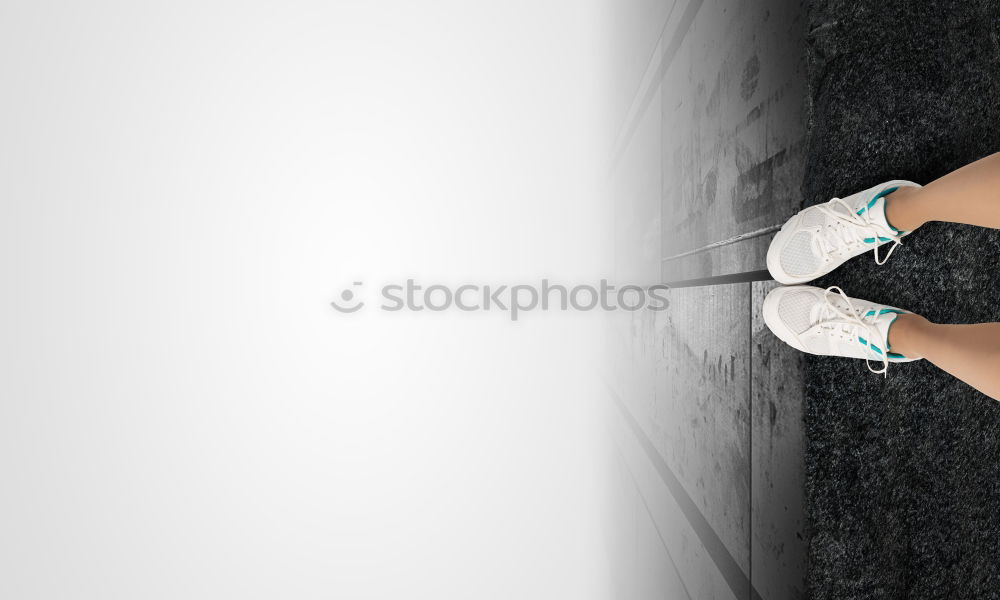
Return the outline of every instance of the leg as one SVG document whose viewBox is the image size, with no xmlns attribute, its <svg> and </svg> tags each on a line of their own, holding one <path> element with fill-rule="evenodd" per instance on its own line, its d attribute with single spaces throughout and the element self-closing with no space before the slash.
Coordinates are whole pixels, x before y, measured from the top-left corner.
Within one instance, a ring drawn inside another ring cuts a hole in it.
<svg viewBox="0 0 1000 600">
<path fill-rule="evenodd" d="M 921 188 L 901 188 L 887 196 L 886 207 L 886 217 L 891 225 L 905 231 L 911 231 L 929 221 L 943 221 L 968 224 L 992 228 L 1000 228 L 1000 153 L 995 153 L 963 167 L 944 176 Z"/>
<path fill-rule="evenodd" d="M 935 324 L 920 316 L 911 314 L 904 314 L 899 316 L 889 329 L 888 343 L 892 351 L 901 353 L 908 357 L 923 357 L 940 368 L 995 399 L 1000 400 L 1000 323 L 960 324 Z"/>
</svg>

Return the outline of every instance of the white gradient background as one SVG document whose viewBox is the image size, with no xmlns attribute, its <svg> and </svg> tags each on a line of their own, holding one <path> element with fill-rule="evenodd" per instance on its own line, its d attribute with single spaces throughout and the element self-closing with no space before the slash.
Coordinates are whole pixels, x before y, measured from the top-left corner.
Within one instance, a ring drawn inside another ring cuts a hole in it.
<svg viewBox="0 0 1000 600">
<path fill-rule="evenodd" d="M 528 313 L 515 325 L 501 313 L 335 313 L 327 304 L 356 279 L 374 296 L 380 284 L 414 277 L 424 283 L 593 283 L 608 274 L 610 213 L 596 193 L 605 170 L 601 95 L 604 16 L 596 0 L 368 2 L 5 2 L 0 3 L 0 440 L 0 597 L 13 599 L 258 598 L 603 598 L 609 593 L 601 517 L 603 470 L 600 314 Z"/>
</svg>

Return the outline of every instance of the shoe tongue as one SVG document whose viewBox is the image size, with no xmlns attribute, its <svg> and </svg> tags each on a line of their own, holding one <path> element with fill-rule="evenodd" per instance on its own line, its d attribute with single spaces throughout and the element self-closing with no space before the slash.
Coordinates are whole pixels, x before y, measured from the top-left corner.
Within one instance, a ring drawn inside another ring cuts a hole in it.
<svg viewBox="0 0 1000 600">
<path fill-rule="evenodd" d="M 889 329 L 892 323 L 898 316 L 898 314 L 893 312 L 888 312 L 878 316 L 875 321 L 874 327 L 880 333 L 879 341 L 885 341 L 886 345 L 888 345 L 888 335 Z"/>
<path fill-rule="evenodd" d="M 885 213 L 885 209 L 886 201 L 884 196 L 897 188 L 890 187 L 879 190 L 872 195 L 866 194 L 858 198 L 855 204 L 855 208 L 856 214 L 862 215 L 867 214 L 869 220 L 873 223 L 893 232 L 898 231 L 888 223 Z"/>
<path fill-rule="evenodd" d="M 872 327 L 879 334 L 874 339 L 868 340 L 873 344 L 878 347 L 884 352 L 891 352 L 888 342 L 888 335 L 889 329 L 893 321 L 898 317 L 898 313 L 892 312 L 886 312 L 878 316 L 875 320 Z M 875 310 L 881 311 L 883 309 L 877 308 Z"/>
</svg>

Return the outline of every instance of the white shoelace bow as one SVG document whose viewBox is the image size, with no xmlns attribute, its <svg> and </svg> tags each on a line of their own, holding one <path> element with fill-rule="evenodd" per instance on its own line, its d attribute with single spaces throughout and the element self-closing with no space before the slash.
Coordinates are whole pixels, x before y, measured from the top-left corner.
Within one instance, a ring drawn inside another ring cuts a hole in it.
<svg viewBox="0 0 1000 600">
<path fill-rule="evenodd" d="M 887 337 L 882 336 L 875 324 L 875 320 L 879 317 L 879 310 L 867 317 L 861 315 L 861 311 L 855 308 L 851 300 L 839 286 L 831 286 L 825 290 L 824 297 L 828 310 L 832 311 L 832 315 L 839 318 L 836 323 L 832 323 L 828 326 L 838 328 L 846 334 L 860 342 L 859 330 L 865 332 L 864 338 L 867 342 L 867 346 L 871 353 L 881 356 L 882 367 L 879 371 L 871 367 L 872 360 L 866 357 L 866 367 L 875 374 L 883 374 L 886 378 L 889 362 Z M 832 301 L 830 295 L 835 290 L 847 305 L 849 310 L 845 312 Z M 881 352 L 876 352 L 873 340 L 882 341 Z M 852 329 L 844 329 L 843 321 L 847 321 Z"/>
<path fill-rule="evenodd" d="M 865 238 L 875 238 L 875 244 L 874 251 L 876 264 L 883 266 L 897 246 L 901 245 L 899 233 L 890 231 L 878 224 L 872 222 L 867 209 L 859 216 L 853 208 L 840 198 L 833 198 L 832 202 L 839 204 L 844 208 L 845 212 L 839 211 L 830 206 L 820 205 L 817 208 L 826 215 L 833 218 L 835 223 L 839 225 L 834 233 L 830 234 L 842 245 L 847 246 L 852 242 L 863 244 Z M 833 247 L 824 235 L 818 235 L 814 238 L 819 242 L 822 255 L 827 254 Z M 890 238 L 893 245 L 881 260 L 879 254 L 880 238 Z"/>
</svg>

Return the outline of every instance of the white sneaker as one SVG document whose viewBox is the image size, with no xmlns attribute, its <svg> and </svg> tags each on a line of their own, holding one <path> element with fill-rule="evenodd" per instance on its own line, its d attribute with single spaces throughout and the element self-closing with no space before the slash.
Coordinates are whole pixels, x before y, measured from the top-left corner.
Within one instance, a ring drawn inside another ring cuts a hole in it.
<svg viewBox="0 0 1000 600">
<path fill-rule="evenodd" d="M 871 372 L 885 374 L 890 362 L 907 362 L 916 360 L 890 351 L 887 339 L 890 325 L 899 315 L 909 312 L 896 308 L 851 298 L 836 286 L 824 290 L 813 286 L 777 287 L 769 293 L 763 304 L 763 316 L 766 324 L 777 337 L 794 348 L 812 354 L 865 359 Z M 882 363 L 882 369 L 872 369 L 871 361 Z"/>
<path fill-rule="evenodd" d="M 779 282 L 787 284 L 804 283 L 826 274 L 853 257 L 874 248 L 876 264 L 884 264 L 903 237 L 909 233 L 897 230 L 888 223 L 885 216 L 885 196 L 901 187 L 920 187 L 917 183 L 901 180 L 893 180 L 844 198 L 835 198 L 826 203 L 805 208 L 787 221 L 773 239 L 769 247 L 766 261 L 769 272 Z M 894 245 L 880 258 L 878 248 L 887 242 Z"/>
</svg>

